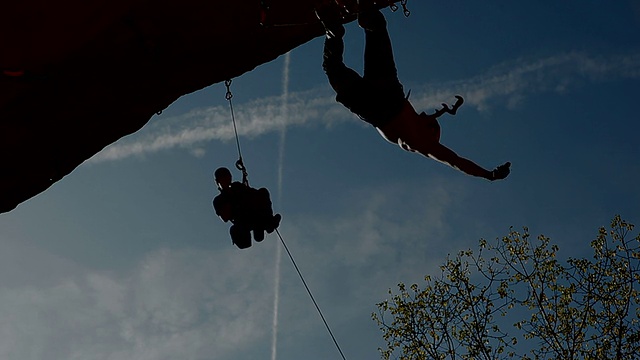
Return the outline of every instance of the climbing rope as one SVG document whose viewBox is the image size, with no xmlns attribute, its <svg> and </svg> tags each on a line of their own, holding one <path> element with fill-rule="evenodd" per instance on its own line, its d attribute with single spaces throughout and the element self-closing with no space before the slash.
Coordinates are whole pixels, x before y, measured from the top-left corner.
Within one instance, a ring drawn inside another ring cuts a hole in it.
<svg viewBox="0 0 640 360">
<path fill-rule="evenodd" d="M 301 280 L 307 291 L 319 314 L 335 345 L 341 356 L 343 360 L 346 360 L 345 356 L 342 351 L 322 312 L 307 284 L 295 261 L 285 242 L 280 233 L 278 229 L 275 229 L 276 232 L 279 238 L 292 262 Z"/>
<path fill-rule="evenodd" d="M 244 165 L 241 150 L 236 124 L 235 118 L 232 101 L 233 95 L 230 88 L 232 81 L 231 79 L 225 81 L 225 85 L 227 90 L 225 98 L 229 103 L 230 110 L 234 131 L 237 148 L 239 158 L 235 164 L 236 168 L 242 172 L 243 176 L 243 183 L 248 186 L 249 185 L 248 178 L 248 173 Z"/>
<path fill-rule="evenodd" d="M 296 270 L 303 284 L 318 312 L 335 345 L 343 360 L 347 360 L 346 359 L 339 345 L 320 308 L 313 295 L 295 261 L 278 229 L 275 230 L 277 234 Z M 243 162 L 240 145 L 232 102 L 233 95 L 230 88 L 232 80 L 226 80 L 225 83 L 227 90 L 225 97 L 228 100 L 233 124 L 239 160 L 235 164 L 238 169 L 242 171 L 243 175 L 243 183 L 248 186 L 248 175 Z"/>
</svg>

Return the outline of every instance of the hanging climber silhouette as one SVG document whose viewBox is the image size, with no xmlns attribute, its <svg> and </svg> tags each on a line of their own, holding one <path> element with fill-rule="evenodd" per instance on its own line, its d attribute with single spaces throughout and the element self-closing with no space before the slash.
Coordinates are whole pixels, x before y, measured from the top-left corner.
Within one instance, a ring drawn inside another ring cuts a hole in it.
<svg viewBox="0 0 640 360">
<path fill-rule="evenodd" d="M 506 178 L 510 172 L 510 161 L 490 171 L 465 158 L 459 156 L 453 151 L 440 143 L 440 126 L 437 119 L 445 112 L 454 115 L 463 101 L 462 97 L 456 96 L 458 100 L 452 108 L 445 104 L 435 114 L 417 113 L 408 99 L 398 78 L 385 17 L 377 8 L 374 0 L 358 0 L 357 6 L 358 10 L 357 17 L 359 26 L 365 31 L 364 75 L 360 76 L 356 71 L 347 67 L 343 61 L 344 44 L 342 39 L 346 31 L 340 20 L 340 14 L 351 1 L 339 0 L 320 0 L 316 7 L 316 15 L 325 27 L 326 35 L 325 39 L 322 65 L 330 84 L 336 93 L 336 100 L 358 116 L 364 121 L 374 126 L 385 139 L 410 152 L 416 152 L 457 169 L 469 175 L 480 177 L 493 181 Z"/>
<path fill-rule="evenodd" d="M 251 231 L 255 241 L 260 242 L 264 240 L 265 232 L 270 233 L 277 229 L 281 220 L 281 214 L 273 214 L 269 191 L 265 188 L 256 189 L 249 186 L 245 178 L 243 182 L 233 181 L 231 172 L 226 167 L 219 167 L 214 174 L 214 178 L 220 193 L 213 200 L 213 206 L 216 213 L 224 222 L 231 221 L 230 234 L 232 241 L 238 248 L 243 249 L 251 247 Z"/>
</svg>

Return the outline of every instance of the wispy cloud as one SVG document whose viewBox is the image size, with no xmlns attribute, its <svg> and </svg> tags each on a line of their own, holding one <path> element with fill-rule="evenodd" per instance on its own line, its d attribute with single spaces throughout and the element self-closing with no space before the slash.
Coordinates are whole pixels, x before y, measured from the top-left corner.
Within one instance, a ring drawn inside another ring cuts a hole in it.
<svg viewBox="0 0 640 360">
<path fill-rule="evenodd" d="M 498 65 L 482 74 L 472 78 L 436 84 L 428 84 L 413 89 L 411 99 L 417 109 L 431 109 L 443 102 L 453 100 L 453 94 L 463 94 L 467 103 L 482 111 L 499 106 L 514 107 L 531 94 L 547 92 L 569 92 L 572 87 L 585 82 L 598 83 L 620 79 L 640 79 L 640 54 L 597 56 L 576 52 L 571 52 L 541 59 L 523 59 Z M 94 163 L 150 154 L 159 151 L 177 148 L 193 149 L 206 142 L 214 140 L 225 141 L 231 140 L 234 134 L 227 105 L 195 109 L 181 116 L 166 118 L 148 125 L 138 133 L 120 140 L 94 156 L 89 162 Z M 262 134 L 279 131 L 286 126 L 331 126 L 355 117 L 335 101 L 332 91 L 326 86 L 302 92 L 292 92 L 288 94 L 288 116 L 282 112 L 282 96 L 276 96 L 259 99 L 234 106 L 239 135 L 245 137 L 254 137 Z"/>
<path fill-rule="evenodd" d="M 269 305 L 273 296 L 270 290 L 272 274 L 264 271 L 270 261 L 253 254 L 239 254 L 233 249 L 216 253 L 191 250 L 174 250 L 160 249 L 149 254 L 129 276 L 119 277 L 92 272 L 60 279 L 45 286 L 0 288 L 0 359 L 67 359 L 100 360 L 133 359 L 137 360 L 225 358 L 229 352 L 240 353 L 244 345 L 265 337 L 268 333 L 267 323 L 270 317 Z"/>
<path fill-rule="evenodd" d="M 18 283 L 0 288 L 0 359 L 98 360 L 233 359 L 267 358 L 273 313 L 274 275 L 273 256 L 273 246 L 281 246 L 272 235 L 262 243 L 244 252 L 230 246 L 213 251 L 190 248 L 157 249 L 150 252 L 132 268 L 117 275 L 86 268 L 70 273 L 65 264 L 49 265 L 47 270 L 51 275 L 46 283 Z M 447 247 L 438 245 L 448 230 L 442 219 L 454 204 L 450 183 L 445 187 L 442 180 L 432 179 L 414 197 L 406 196 L 415 187 L 404 184 L 387 184 L 378 188 L 364 188 L 345 201 L 347 208 L 322 217 L 295 215 L 282 226 L 281 232 L 345 351 L 354 358 L 374 358 L 377 354 L 375 346 L 364 348 L 358 345 L 356 338 L 371 339 L 361 334 L 370 332 L 377 337 L 375 324 L 368 318 L 374 306 L 372 299 L 384 297 L 387 289 L 401 279 L 420 277 L 436 266 Z M 279 329 L 279 344 L 283 358 L 329 358 L 315 352 L 316 348 L 326 349 L 327 353 L 337 356 L 323 325 L 288 258 L 282 265 Z M 398 223 L 389 218 L 388 208 L 403 202 L 404 207 L 423 208 L 423 198 L 430 199 L 429 210 L 411 212 Z M 20 262 L 8 269 L 14 274 L 26 270 Z M 27 258 L 34 253 L 34 249 L 26 248 L 19 252 Z M 304 352 L 307 356 L 292 356 L 297 352 Z"/>
<path fill-rule="evenodd" d="M 227 141 L 233 139 L 234 133 L 228 106 L 217 106 L 195 109 L 181 116 L 166 118 L 146 126 L 144 130 L 121 140 L 105 149 L 92 158 L 89 162 L 97 162 L 122 159 L 132 156 L 139 156 L 163 150 L 179 147 L 188 148 L 207 141 L 216 140 Z M 269 132 L 280 131 L 285 126 L 298 126 L 321 120 L 328 124 L 346 118 L 347 113 L 335 104 L 327 89 L 316 89 L 311 91 L 292 93 L 288 94 L 288 112 L 296 116 L 288 116 L 282 113 L 282 96 L 276 96 L 259 99 L 246 103 L 234 106 L 234 110 L 239 136 L 254 137 Z M 332 112 L 341 114 L 334 118 L 327 118 Z"/>
<path fill-rule="evenodd" d="M 548 92 L 563 93 L 570 91 L 572 87 L 578 86 L 585 83 L 599 83 L 624 79 L 640 79 L 640 54 L 632 54 L 612 56 L 592 56 L 585 53 L 572 52 L 535 60 L 523 59 L 498 65 L 478 76 L 468 79 L 453 81 L 441 84 L 429 84 L 417 89 L 418 93 L 411 97 L 417 108 L 427 108 L 440 104 L 442 100 L 450 99 L 452 93 L 462 94 L 465 99 L 465 104 L 469 104 L 481 111 L 494 107 L 503 106 L 511 107 L 515 106 L 529 95 Z"/>
</svg>

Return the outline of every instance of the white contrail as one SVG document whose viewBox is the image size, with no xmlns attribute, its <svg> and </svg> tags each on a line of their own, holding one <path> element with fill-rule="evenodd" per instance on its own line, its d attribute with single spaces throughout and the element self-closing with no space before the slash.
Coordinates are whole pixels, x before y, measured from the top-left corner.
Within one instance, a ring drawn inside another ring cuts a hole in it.
<svg viewBox="0 0 640 360">
<path fill-rule="evenodd" d="M 289 77 L 290 57 L 290 53 L 287 53 L 284 58 L 283 75 L 282 83 L 283 87 L 282 100 L 282 104 L 281 108 L 283 121 L 280 131 L 279 157 L 278 174 L 278 188 L 277 193 L 278 204 L 282 204 L 282 195 L 283 173 L 284 157 L 286 134 L 286 126 L 288 118 Z M 274 290 L 274 308 L 273 315 L 272 338 L 272 354 L 271 359 L 276 360 L 277 356 L 278 313 L 279 299 L 280 275 L 281 251 L 281 247 L 278 243 L 276 247 L 275 273 Z"/>
<path fill-rule="evenodd" d="M 282 83 L 283 89 L 282 100 L 282 104 L 281 108 L 283 121 L 280 130 L 279 164 L 278 173 L 278 200 L 281 201 L 283 172 L 284 156 L 287 123 L 288 119 L 289 78 L 290 56 L 289 51 L 285 56 L 284 61 L 283 76 Z"/>
</svg>

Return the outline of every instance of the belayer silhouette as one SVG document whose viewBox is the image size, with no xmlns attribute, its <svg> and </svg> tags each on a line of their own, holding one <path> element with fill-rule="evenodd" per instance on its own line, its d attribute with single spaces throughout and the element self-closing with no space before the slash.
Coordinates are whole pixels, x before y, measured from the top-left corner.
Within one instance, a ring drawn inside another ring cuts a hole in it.
<svg viewBox="0 0 640 360">
<path fill-rule="evenodd" d="M 260 242 L 264 240 L 265 232 L 271 233 L 278 228 L 281 218 L 280 214 L 273 214 L 269 191 L 265 188 L 256 189 L 249 186 L 247 182 L 233 182 L 231 173 L 226 167 L 219 167 L 214 174 L 214 178 L 220 193 L 213 200 L 213 206 L 216 214 L 225 222 L 231 221 L 230 234 L 233 244 L 242 249 L 252 246 L 251 231 L 255 241 Z"/>
<path fill-rule="evenodd" d="M 431 115 L 422 112 L 418 114 L 404 93 L 403 87 L 398 78 L 385 16 L 377 9 L 375 0 L 358 0 L 357 6 L 358 10 L 357 17 L 359 26 L 365 31 L 364 70 L 363 77 L 343 63 L 344 42 L 342 38 L 346 32 L 339 16 L 346 0 L 320 0 L 316 8 L 316 15 L 325 27 L 326 35 L 324 45 L 322 66 L 330 84 L 336 93 L 336 100 L 358 116 L 364 121 L 374 126 L 386 140 L 399 145 L 402 149 L 421 154 L 457 169 L 469 175 L 480 177 L 493 181 L 506 178 L 509 174 L 511 163 L 507 162 L 490 171 L 469 160 L 458 155 L 453 151 L 440 143 L 441 130 L 437 118 L 446 112 L 454 115 L 463 101 L 462 97 L 456 96 L 458 100 L 452 109 L 444 103 L 442 109 Z"/>
</svg>

